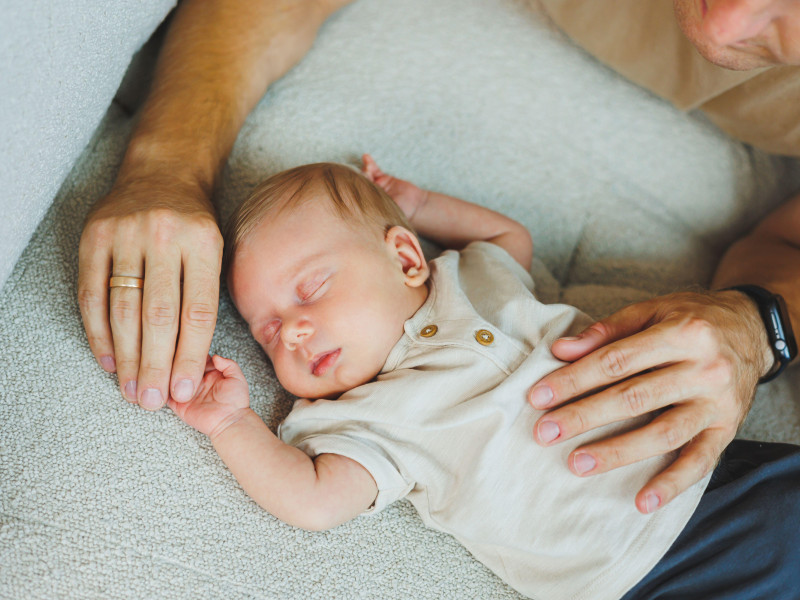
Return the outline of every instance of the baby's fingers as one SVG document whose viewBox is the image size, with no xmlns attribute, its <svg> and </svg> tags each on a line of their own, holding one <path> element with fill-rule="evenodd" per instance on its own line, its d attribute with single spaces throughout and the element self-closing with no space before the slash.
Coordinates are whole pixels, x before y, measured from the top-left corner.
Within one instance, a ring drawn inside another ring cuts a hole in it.
<svg viewBox="0 0 800 600">
<path fill-rule="evenodd" d="M 213 355 L 212 361 L 215 368 L 220 371 L 225 379 L 234 379 L 246 383 L 246 380 L 240 368 L 236 362 L 230 359 L 224 358 L 218 355 Z"/>
<path fill-rule="evenodd" d="M 363 166 L 362 171 L 367 178 L 374 182 L 379 178 L 385 176 L 385 175 L 379 167 L 371 155 L 367 154 L 362 155 Z"/>
<path fill-rule="evenodd" d="M 191 401 L 184 403 L 180 403 L 169 397 L 166 404 L 180 419 L 185 421 L 184 417 L 186 412 L 189 408 Z"/>
</svg>

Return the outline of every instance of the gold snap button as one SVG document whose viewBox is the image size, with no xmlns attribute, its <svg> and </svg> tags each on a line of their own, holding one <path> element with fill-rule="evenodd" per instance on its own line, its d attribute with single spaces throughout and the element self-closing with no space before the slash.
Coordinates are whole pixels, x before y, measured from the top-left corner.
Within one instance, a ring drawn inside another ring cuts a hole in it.
<svg viewBox="0 0 800 600">
<path fill-rule="evenodd" d="M 437 333 L 438 329 L 437 325 L 432 324 L 426 326 L 420 331 L 420 335 L 427 338 L 433 336 Z"/>
<path fill-rule="evenodd" d="M 481 345 L 488 346 L 492 344 L 494 340 L 493 334 L 489 331 L 485 329 L 481 329 L 475 332 L 475 338 Z"/>
</svg>

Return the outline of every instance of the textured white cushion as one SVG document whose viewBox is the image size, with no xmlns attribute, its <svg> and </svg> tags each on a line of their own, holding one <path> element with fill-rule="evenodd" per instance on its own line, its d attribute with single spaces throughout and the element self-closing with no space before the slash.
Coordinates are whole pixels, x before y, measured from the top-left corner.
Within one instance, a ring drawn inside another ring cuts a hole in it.
<svg viewBox="0 0 800 600">
<path fill-rule="evenodd" d="M 3 2 L 0 23 L 0 133 L 0 204 L 3 214 L 0 224 L 0 288 L 5 281 L 13 266 L 68 173 L 105 114 L 133 55 L 149 37 L 175 4 L 177 0 L 144 0 L 138 1 L 84 0 L 61 2 L 54 0 L 31 0 L 24 2 Z"/>
</svg>

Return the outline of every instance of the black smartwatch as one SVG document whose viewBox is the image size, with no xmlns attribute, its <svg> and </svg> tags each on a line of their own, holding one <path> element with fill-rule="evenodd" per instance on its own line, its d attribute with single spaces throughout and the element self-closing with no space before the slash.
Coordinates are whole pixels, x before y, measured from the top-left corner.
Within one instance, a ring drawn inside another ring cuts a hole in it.
<svg viewBox="0 0 800 600">
<path fill-rule="evenodd" d="M 725 289 L 739 291 L 749 296 L 756 304 L 760 313 L 775 360 L 772 369 L 760 379 L 759 383 L 767 382 L 777 377 L 783 370 L 797 355 L 797 345 L 786 306 L 782 297 L 756 285 L 739 285 Z"/>
</svg>

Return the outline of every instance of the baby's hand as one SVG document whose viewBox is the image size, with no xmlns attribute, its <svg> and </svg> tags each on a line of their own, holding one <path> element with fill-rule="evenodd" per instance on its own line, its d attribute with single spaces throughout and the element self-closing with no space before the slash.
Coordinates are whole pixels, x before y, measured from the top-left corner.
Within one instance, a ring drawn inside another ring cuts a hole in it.
<svg viewBox="0 0 800 600">
<path fill-rule="evenodd" d="M 370 180 L 381 188 L 396 202 L 410 222 L 413 224 L 413 219 L 427 200 L 428 193 L 410 182 L 393 177 L 382 172 L 372 157 L 365 153 L 362 157 L 363 164 L 362 173 Z"/>
<path fill-rule="evenodd" d="M 168 402 L 169 407 L 186 423 L 206 435 L 210 435 L 229 418 L 242 409 L 249 407 L 249 398 L 248 385 L 240 368 L 234 361 L 216 355 L 208 357 L 204 377 L 196 394 L 189 402 L 179 403 L 170 398 Z"/>
</svg>

